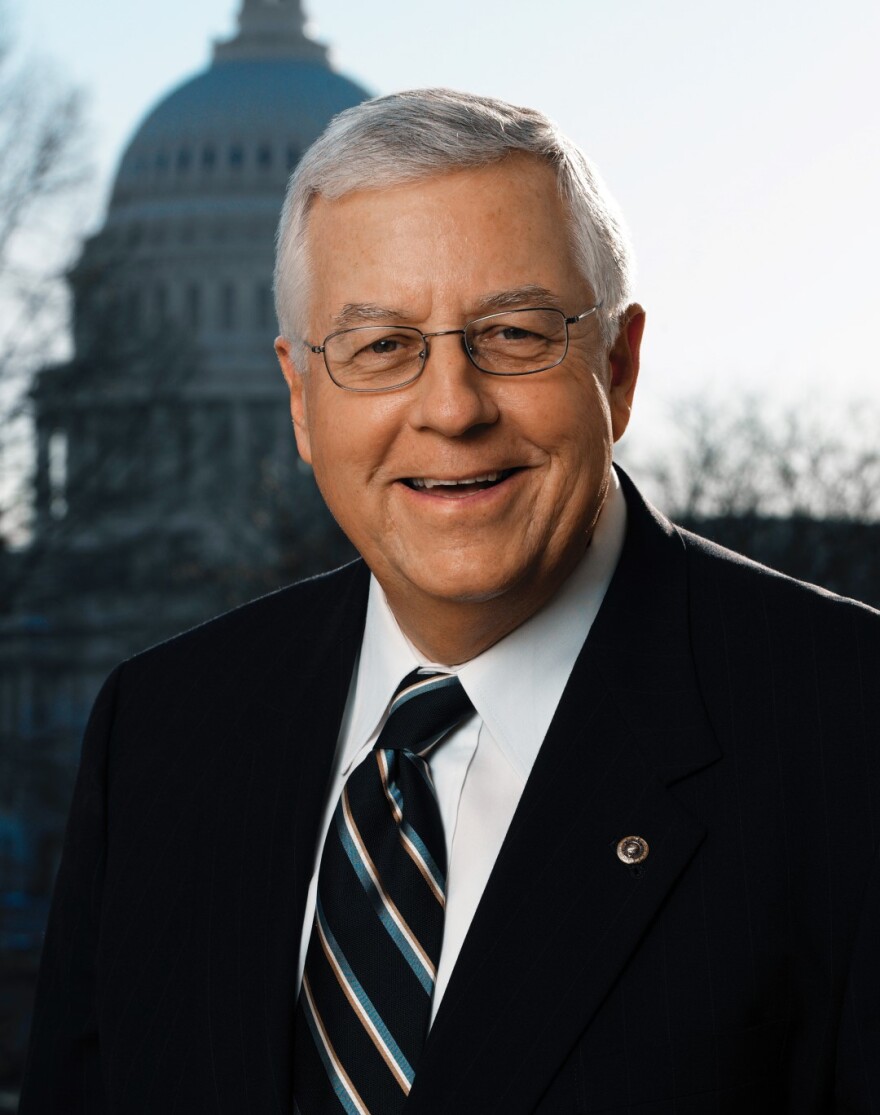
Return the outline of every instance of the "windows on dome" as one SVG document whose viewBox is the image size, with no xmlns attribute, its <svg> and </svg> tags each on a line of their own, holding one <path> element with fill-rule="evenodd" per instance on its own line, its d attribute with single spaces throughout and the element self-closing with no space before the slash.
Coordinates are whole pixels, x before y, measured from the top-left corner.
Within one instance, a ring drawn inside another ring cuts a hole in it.
<svg viewBox="0 0 880 1115">
<path fill-rule="evenodd" d="M 178 172 L 185 172 L 189 170 L 191 163 L 192 154 L 188 147 L 183 147 L 178 150 L 177 155 L 176 164 Z"/>
<path fill-rule="evenodd" d="M 213 145 L 209 144 L 203 148 L 201 158 L 202 168 L 207 171 L 213 170 L 216 164 L 217 159 L 216 150 Z"/>
<path fill-rule="evenodd" d="M 228 156 L 230 168 L 236 170 L 241 169 L 244 163 L 244 151 L 241 144 L 234 144 L 230 147 Z"/>
<path fill-rule="evenodd" d="M 258 145 L 256 158 L 257 166 L 262 170 L 267 170 L 271 167 L 273 159 L 272 158 L 273 154 L 271 145 L 267 143 Z"/>
</svg>

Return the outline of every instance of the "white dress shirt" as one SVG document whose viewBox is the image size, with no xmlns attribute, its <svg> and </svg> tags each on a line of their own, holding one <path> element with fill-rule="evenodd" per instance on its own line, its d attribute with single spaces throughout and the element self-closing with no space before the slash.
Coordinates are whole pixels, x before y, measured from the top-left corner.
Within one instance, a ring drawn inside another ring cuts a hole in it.
<svg viewBox="0 0 880 1115">
<path fill-rule="evenodd" d="M 339 795 L 353 768 L 367 757 L 387 717 L 388 707 L 399 682 L 416 667 L 432 667 L 456 674 L 477 712 L 435 749 L 430 761 L 446 837 L 448 862 L 446 908 L 443 941 L 432 1006 L 432 1021 L 526 783 L 575 662 L 601 604 L 617 564 L 625 535 L 626 507 L 617 477 L 612 470 L 613 482 L 584 557 L 551 601 L 519 628 L 469 662 L 453 667 L 427 661 L 402 633 L 375 578 L 371 578 L 365 630 L 344 713 L 325 806 L 318 851 L 306 903 L 299 971 L 300 982 L 314 915 L 320 854 Z"/>
</svg>

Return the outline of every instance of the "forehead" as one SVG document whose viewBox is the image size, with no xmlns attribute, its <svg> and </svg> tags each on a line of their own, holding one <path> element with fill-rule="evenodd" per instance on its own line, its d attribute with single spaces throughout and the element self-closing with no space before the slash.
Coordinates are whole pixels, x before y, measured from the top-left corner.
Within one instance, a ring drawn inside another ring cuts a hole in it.
<svg viewBox="0 0 880 1115">
<path fill-rule="evenodd" d="M 309 315 L 314 325 L 331 325 L 347 304 L 367 304 L 396 309 L 413 321 L 427 320 L 431 314 L 479 312 L 481 299 L 512 289 L 540 287 L 557 292 L 562 301 L 584 290 L 571 251 L 568 217 L 551 167 L 531 157 L 515 156 L 485 167 L 456 171 L 380 189 L 355 190 L 337 199 L 316 198 L 308 218 L 307 239 L 312 275 Z"/>
</svg>

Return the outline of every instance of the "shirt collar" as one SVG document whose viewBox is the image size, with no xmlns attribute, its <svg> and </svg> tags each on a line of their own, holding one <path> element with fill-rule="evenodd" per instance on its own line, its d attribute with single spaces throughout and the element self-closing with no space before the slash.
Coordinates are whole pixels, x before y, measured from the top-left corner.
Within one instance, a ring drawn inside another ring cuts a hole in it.
<svg viewBox="0 0 880 1115">
<path fill-rule="evenodd" d="M 471 661 L 452 668 L 426 661 L 402 633 L 375 577 L 371 577 L 366 622 L 351 708 L 342 742 L 342 767 L 347 767 L 369 738 L 375 734 L 398 684 L 406 674 L 419 667 L 435 666 L 458 675 L 479 716 L 523 780 L 527 779 L 579 653 L 599 609 L 619 559 L 626 527 L 626 506 L 617 476 L 612 468 L 610 489 L 584 557 L 548 604 L 513 632 Z"/>
</svg>

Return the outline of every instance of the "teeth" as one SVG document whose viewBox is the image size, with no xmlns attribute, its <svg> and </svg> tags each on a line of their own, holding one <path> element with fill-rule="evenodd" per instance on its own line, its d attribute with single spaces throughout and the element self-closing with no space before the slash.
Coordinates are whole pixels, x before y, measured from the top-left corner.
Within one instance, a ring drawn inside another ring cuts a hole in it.
<svg viewBox="0 0 880 1115">
<path fill-rule="evenodd" d="M 453 487 L 470 485 L 482 482 L 494 482 L 502 478 L 503 472 L 496 471 L 476 476 L 463 480 L 445 480 L 430 478 L 412 478 L 411 482 L 414 487 L 420 489 L 429 489 L 441 486 Z"/>
</svg>

